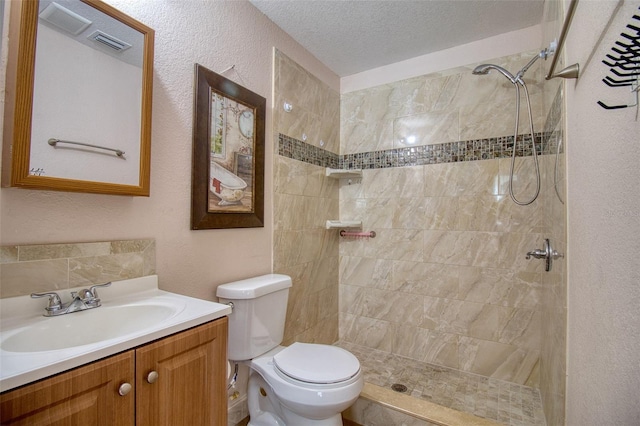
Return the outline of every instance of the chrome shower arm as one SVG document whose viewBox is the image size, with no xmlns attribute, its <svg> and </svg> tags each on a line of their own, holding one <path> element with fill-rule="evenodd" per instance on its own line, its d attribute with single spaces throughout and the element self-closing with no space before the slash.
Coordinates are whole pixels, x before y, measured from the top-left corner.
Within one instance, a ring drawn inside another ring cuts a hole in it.
<svg viewBox="0 0 640 426">
<path fill-rule="evenodd" d="M 531 66 L 542 56 L 546 56 L 546 49 L 545 49 L 531 59 L 515 76 L 515 80 L 521 82 L 519 83 L 523 84 L 522 80 L 521 80 L 524 75 Z"/>
</svg>

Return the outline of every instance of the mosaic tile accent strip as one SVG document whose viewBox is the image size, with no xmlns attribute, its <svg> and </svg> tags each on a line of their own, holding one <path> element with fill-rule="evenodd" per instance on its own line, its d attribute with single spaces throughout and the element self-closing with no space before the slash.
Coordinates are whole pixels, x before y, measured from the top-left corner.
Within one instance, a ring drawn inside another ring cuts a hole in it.
<svg viewBox="0 0 640 426">
<path fill-rule="evenodd" d="M 337 168 L 339 167 L 340 159 L 339 155 L 288 136 L 279 133 L 279 155 L 307 163 L 324 167 Z"/>
<path fill-rule="evenodd" d="M 356 356 L 361 364 L 365 381 L 378 386 L 390 388 L 392 384 L 401 383 L 408 388 L 406 394 L 416 398 L 512 426 L 545 426 L 546 422 L 538 389 L 431 364 L 414 360 L 386 352 L 345 342 L 338 342 L 336 345 L 348 350 Z"/>
<path fill-rule="evenodd" d="M 358 153 L 343 155 L 338 155 L 283 134 L 279 134 L 279 155 L 293 159 L 324 167 L 347 169 L 373 169 L 411 166 L 505 158 L 511 157 L 513 146 L 513 136 L 504 136 L 492 138 L 454 142 Z M 531 140 L 530 136 L 519 135 L 517 139 L 516 156 L 529 156 L 533 155 Z M 541 155 L 550 153 L 543 150 L 543 140 L 550 139 L 543 133 L 535 133 L 537 155 Z M 547 148 L 553 144 L 547 143 Z"/>
</svg>

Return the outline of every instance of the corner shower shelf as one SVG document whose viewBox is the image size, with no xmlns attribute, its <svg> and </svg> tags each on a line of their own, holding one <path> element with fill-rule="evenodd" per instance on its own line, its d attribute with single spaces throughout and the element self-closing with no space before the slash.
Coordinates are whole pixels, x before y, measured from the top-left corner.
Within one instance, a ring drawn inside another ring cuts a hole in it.
<svg viewBox="0 0 640 426">
<path fill-rule="evenodd" d="M 326 229 L 343 229 L 347 228 L 354 229 L 354 228 L 361 229 L 362 227 L 362 221 L 353 221 L 333 220 L 326 220 Z"/>
<path fill-rule="evenodd" d="M 338 169 L 326 168 L 326 176 L 331 178 L 340 179 L 345 179 L 362 178 L 362 169 L 354 169 L 350 170 L 342 169 Z"/>
</svg>

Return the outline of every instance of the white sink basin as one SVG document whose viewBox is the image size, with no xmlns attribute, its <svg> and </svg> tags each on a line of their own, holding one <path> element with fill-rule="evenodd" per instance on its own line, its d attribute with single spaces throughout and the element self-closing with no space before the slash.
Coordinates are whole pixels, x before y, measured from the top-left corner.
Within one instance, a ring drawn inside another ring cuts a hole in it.
<svg viewBox="0 0 640 426">
<path fill-rule="evenodd" d="M 155 326 L 170 318 L 178 311 L 177 306 L 152 304 L 137 304 L 111 307 L 100 307 L 88 310 L 47 318 L 26 327 L 0 342 L 0 348 L 7 352 L 36 352 L 57 350 L 80 346 L 111 339 L 142 331 L 150 327 Z"/>
<path fill-rule="evenodd" d="M 147 276 L 127 280 L 113 282 L 112 286 L 99 291 L 103 306 L 87 310 L 53 317 L 44 317 L 46 301 L 42 299 L 32 299 L 28 295 L 11 298 L 0 299 L 0 393 L 32 382 L 148 343 L 222 317 L 231 313 L 231 308 L 226 305 L 159 290 L 157 276 Z M 60 291 L 64 299 L 68 299 L 70 291 L 80 291 L 76 288 Z"/>
</svg>

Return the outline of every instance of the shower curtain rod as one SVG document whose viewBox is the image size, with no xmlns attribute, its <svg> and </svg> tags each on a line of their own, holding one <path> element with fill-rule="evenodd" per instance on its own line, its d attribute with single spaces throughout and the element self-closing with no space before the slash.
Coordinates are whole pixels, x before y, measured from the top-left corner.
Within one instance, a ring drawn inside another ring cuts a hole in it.
<svg viewBox="0 0 640 426">
<path fill-rule="evenodd" d="M 553 56 L 551 65 L 548 73 L 545 78 L 547 80 L 557 77 L 568 78 L 578 78 L 579 67 L 577 63 L 563 69 L 557 74 L 555 74 L 555 68 L 559 59 L 559 55 L 562 49 L 577 6 L 578 0 L 571 0 L 563 25 L 555 54 Z"/>
</svg>

